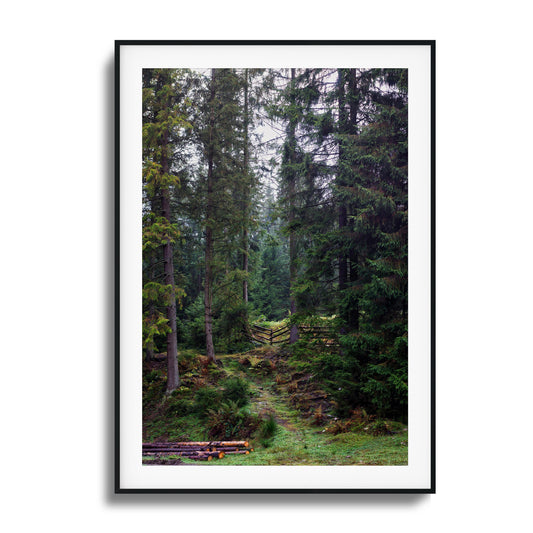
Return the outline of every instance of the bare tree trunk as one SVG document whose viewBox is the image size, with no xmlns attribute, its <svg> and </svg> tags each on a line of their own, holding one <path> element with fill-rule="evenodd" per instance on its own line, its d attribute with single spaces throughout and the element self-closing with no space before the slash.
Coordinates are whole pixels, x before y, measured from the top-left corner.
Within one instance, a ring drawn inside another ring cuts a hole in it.
<svg viewBox="0 0 533 533">
<path fill-rule="evenodd" d="M 212 271 L 211 266 L 213 257 L 213 242 L 212 229 L 208 227 L 206 231 L 205 270 L 204 302 L 205 310 L 205 322 L 206 344 L 206 354 L 209 360 L 213 362 L 216 362 L 213 340 L 212 327 Z"/>
<path fill-rule="evenodd" d="M 245 69 L 244 102 L 244 171 L 246 179 L 245 178 L 244 196 L 243 200 L 244 204 L 243 215 L 243 269 L 245 276 L 243 280 L 243 302 L 248 305 L 248 233 L 249 201 L 249 158 L 248 135 L 249 120 L 248 113 L 248 69 Z"/>
<path fill-rule="evenodd" d="M 178 363 L 176 323 L 176 304 L 174 274 L 173 257 L 173 247 L 169 237 L 163 246 L 164 268 L 164 276 L 165 284 L 171 286 L 170 302 L 166 309 L 167 318 L 170 331 L 167 335 L 167 395 L 180 386 Z M 171 219 L 170 198 L 170 192 L 167 186 L 162 192 L 162 214 L 169 224 Z M 169 164 L 166 152 L 168 141 L 168 133 L 165 133 L 162 149 L 162 171 L 165 175 L 169 173 Z"/>
<path fill-rule="evenodd" d="M 148 362 L 152 361 L 154 357 L 154 351 L 153 336 L 152 338 L 152 342 L 148 343 L 146 347 L 145 354 L 145 360 Z M 154 280 L 155 276 L 154 256 L 153 252 L 149 252 L 149 261 L 150 265 L 149 270 L 149 276 L 152 281 Z M 149 300 L 148 311 L 149 315 L 155 314 L 154 304 L 153 300 Z"/>
<path fill-rule="evenodd" d="M 294 170 L 296 142 L 296 122 L 291 118 L 288 127 L 288 136 L 290 155 L 289 159 L 291 167 L 290 171 L 289 190 L 289 225 L 290 229 L 289 238 L 289 275 L 290 297 L 290 312 L 291 316 L 295 314 L 297 310 L 296 302 L 294 292 L 294 287 L 296 283 L 297 272 L 296 265 L 296 238 L 293 227 L 295 206 L 295 196 L 296 176 Z M 295 324 L 291 326 L 289 341 L 291 345 L 299 339 L 298 329 Z M 291 85 L 294 90 L 295 76 L 295 69 L 291 67 Z"/>
<path fill-rule="evenodd" d="M 245 277 L 243 281 L 243 300 L 245 304 L 248 304 L 249 299 L 248 298 L 248 281 L 247 277 L 249 268 L 248 259 L 248 232 L 247 228 L 244 228 L 243 233 L 243 270 L 245 274 Z"/>
<path fill-rule="evenodd" d="M 214 178 L 213 171 L 214 147 L 213 131 L 214 127 L 215 69 L 212 70 L 210 101 L 209 136 L 208 155 L 207 197 L 206 224 L 205 261 L 205 277 L 204 296 L 205 318 L 206 348 L 206 354 L 210 362 L 216 362 L 212 331 L 212 272 L 213 250 L 213 217 L 214 213 L 213 192 L 213 182 Z"/>
</svg>

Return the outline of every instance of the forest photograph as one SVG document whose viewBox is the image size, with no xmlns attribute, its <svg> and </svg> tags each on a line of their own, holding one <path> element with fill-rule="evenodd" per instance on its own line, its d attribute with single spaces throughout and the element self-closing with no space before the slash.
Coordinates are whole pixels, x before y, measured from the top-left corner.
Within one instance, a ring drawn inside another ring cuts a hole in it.
<svg viewBox="0 0 533 533">
<path fill-rule="evenodd" d="M 359 68 L 142 68 L 142 87 L 142 465 L 260 466 L 265 465 L 408 465 L 408 68 Z"/>
</svg>

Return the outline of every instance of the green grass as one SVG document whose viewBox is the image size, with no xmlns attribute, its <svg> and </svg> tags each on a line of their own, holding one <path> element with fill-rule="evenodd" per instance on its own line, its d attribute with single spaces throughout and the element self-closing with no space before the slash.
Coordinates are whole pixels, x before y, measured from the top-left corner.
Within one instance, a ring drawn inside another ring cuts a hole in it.
<svg viewBox="0 0 533 533">
<path fill-rule="evenodd" d="M 278 329 L 287 324 L 287 319 L 282 319 L 284 320 L 276 321 L 265 321 L 257 322 L 256 325 L 266 328 L 273 329 Z"/>
<path fill-rule="evenodd" d="M 288 405 L 286 394 L 271 393 L 266 387 L 268 380 L 254 386 L 256 394 L 253 401 L 256 407 L 260 405 L 262 409 L 272 410 L 279 421 L 277 430 L 267 448 L 260 445 L 260 437 L 249 442 L 255 451 L 247 455 L 227 455 L 221 460 L 216 460 L 201 464 L 218 465 L 348 465 L 406 465 L 408 456 L 407 431 L 402 430 L 395 434 L 375 437 L 361 432 L 349 432 L 332 435 L 328 434 L 323 427 L 315 427 L 310 425 L 297 410 Z"/>
<path fill-rule="evenodd" d="M 227 455 L 222 459 L 198 462 L 187 458 L 181 458 L 184 463 L 215 466 L 258 465 L 406 465 L 408 458 L 408 433 L 406 427 L 398 423 L 389 425 L 396 432 L 391 435 L 373 436 L 366 432 L 364 427 L 354 426 L 351 430 L 334 435 L 326 431 L 325 427 L 312 425 L 289 401 L 289 394 L 275 385 L 276 369 L 271 372 L 260 371 L 252 365 L 244 367 L 238 362 L 245 354 L 219 356 L 224 363 L 223 372 L 220 377 L 220 386 L 230 378 L 243 378 L 249 381 L 251 399 L 250 410 L 266 421 L 272 417 L 271 429 L 265 433 L 265 423 L 248 439 L 254 451 L 247 455 Z M 166 402 L 179 401 L 178 408 L 194 403 L 195 390 L 186 388 L 173 394 L 173 398 L 152 403 L 145 413 L 144 428 L 145 438 L 150 441 L 160 438 L 170 441 L 185 440 L 209 440 L 205 424 L 194 411 L 179 417 L 179 409 L 170 416 L 165 416 Z M 261 359 L 261 351 L 246 357 Z M 154 374 L 153 379 L 159 377 Z"/>
<path fill-rule="evenodd" d="M 186 458 L 181 458 L 184 462 L 202 465 L 223 466 L 319 465 L 407 465 L 407 440 L 406 433 L 397 435 L 377 437 L 354 433 L 340 434 L 332 437 L 321 434 L 321 430 L 308 431 L 296 433 L 280 426 L 271 447 L 265 448 L 258 446 L 248 455 L 227 455 L 222 459 L 217 459 L 207 462 L 199 462 Z"/>
</svg>

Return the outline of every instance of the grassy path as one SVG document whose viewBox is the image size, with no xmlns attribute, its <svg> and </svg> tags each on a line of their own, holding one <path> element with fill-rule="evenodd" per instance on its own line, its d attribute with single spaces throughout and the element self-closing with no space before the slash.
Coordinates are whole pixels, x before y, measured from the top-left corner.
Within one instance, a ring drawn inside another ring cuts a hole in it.
<svg viewBox="0 0 533 533">
<path fill-rule="evenodd" d="M 311 397 L 318 392 L 310 381 L 298 371 L 292 371 L 283 360 L 273 359 L 271 348 L 247 353 L 218 356 L 222 364 L 217 370 L 221 380 L 238 377 L 248 382 L 251 395 L 250 410 L 266 421 L 271 415 L 277 423 L 275 433 L 268 438 L 259 436 L 248 440 L 255 451 L 247 455 L 226 455 L 223 459 L 200 463 L 211 466 L 254 465 L 406 465 L 408 460 L 407 429 L 399 423 L 394 434 L 378 436 L 371 435 L 372 428 L 361 421 L 352 423 L 351 429 L 346 427 L 336 435 L 326 429 L 326 422 L 331 431 L 334 421 L 330 416 L 322 425 L 316 425 L 292 404 L 291 398 L 300 402 L 303 394 L 311 393 Z M 194 380 L 206 380 L 199 367 L 191 365 L 183 377 L 188 383 L 175 398 L 161 402 L 159 398 L 164 382 L 164 370 L 155 366 L 148 374 L 151 380 L 145 383 L 146 388 L 144 401 L 148 402 L 147 412 L 151 414 L 144 419 L 143 426 L 146 441 L 208 440 L 204 422 L 193 408 L 195 404 Z M 189 362 L 199 361 L 196 353 L 190 353 Z M 183 456 L 183 463 L 200 464 Z M 315 408 L 304 407 L 306 412 L 313 413 Z"/>
<path fill-rule="evenodd" d="M 359 432 L 349 432 L 331 435 L 325 431 L 324 427 L 314 426 L 304 419 L 299 412 L 291 407 L 286 393 L 272 390 L 272 382 L 265 378 L 249 380 L 253 396 L 251 409 L 265 418 L 271 413 L 279 425 L 269 447 L 264 447 L 258 442 L 252 442 L 255 451 L 248 455 L 227 455 L 223 460 L 213 461 L 205 464 L 222 466 L 241 465 L 398 465 L 407 464 L 407 432 L 403 431 L 394 435 L 374 436 Z M 241 377 L 251 378 L 240 373 Z"/>
</svg>

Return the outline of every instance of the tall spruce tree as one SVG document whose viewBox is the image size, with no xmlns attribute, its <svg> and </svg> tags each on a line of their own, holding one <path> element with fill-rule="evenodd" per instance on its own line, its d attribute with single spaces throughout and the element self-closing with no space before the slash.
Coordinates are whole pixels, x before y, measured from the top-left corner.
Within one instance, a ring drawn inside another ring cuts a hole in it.
<svg viewBox="0 0 533 533">
<path fill-rule="evenodd" d="M 359 406 L 403 416 L 406 406 L 407 246 L 407 98 L 406 71 L 369 69 L 303 69 L 288 82 L 284 93 L 285 115 L 280 115 L 287 125 L 281 172 L 287 230 L 298 238 L 299 245 L 299 268 L 291 273 L 291 293 L 297 295 L 299 313 L 319 313 L 324 309 L 337 309 L 341 333 L 343 359 L 338 361 L 339 366 L 327 368 L 338 382 L 336 393 L 339 405 L 348 410 Z M 332 224 L 333 208 L 336 212 L 337 225 Z M 336 274 L 337 290 L 332 291 Z"/>
<path fill-rule="evenodd" d="M 250 168 L 249 128 L 248 75 L 243 76 L 234 69 L 212 69 L 210 77 L 206 82 L 205 115 L 207 119 L 203 125 L 199 124 L 199 137 L 203 146 L 207 173 L 204 199 L 205 207 L 204 223 L 205 227 L 205 267 L 204 290 L 206 353 L 211 362 L 216 360 L 213 336 L 214 317 L 225 314 L 225 324 L 245 319 L 243 312 L 247 288 L 248 236 L 251 213 L 251 198 L 253 191 L 252 173 Z M 242 96 L 244 90 L 244 102 Z"/>
<path fill-rule="evenodd" d="M 214 190 L 216 177 L 215 174 L 215 156 L 216 92 L 216 69 L 211 69 L 211 82 L 209 88 L 208 111 L 208 123 L 206 144 L 207 170 L 207 189 L 205 223 L 205 267 L 204 290 L 205 323 L 206 345 L 206 353 L 209 360 L 215 362 L 216 360 L 214 348 L 212 325 L 213 317 L 213 308 L 212 310 L 213 299 L 212 288 L 214 280 L 213 272 L 214 244 L 214 237 L 215 223 L 214 212 L 216 207 Z"/>
<path fill-rule="evenodd" d="M 287 125 L 287 138 L 283 156 L 283 176 L 287 187 L 288 205 L 289 258 L 290 315 L 295 315 L 296 311 L 296 305 L 295 288 L 297 272 L 297 256 L 295 222 L 296 182 L 297 178 L 296 167 L 296 136 L 297 114 L 295 107 L 295 68 L 291 68 L 291 80 L 289 90 L 289 111 Z M 292 323 L 290 331 L 290 344 L 295 343 L 299 337 L 297 325 Z"/>
<path fill-rule="evenodd" d="M 250 119 L 249 86 L 249 74 L 248 69 L 244 69 L 244 105 L 243 128 L 244 132 L 243 145 L 243 169 L 242 212 L 243 221 L 242 228 L 242 268 L 244 273 L 243 284 L 243 301 L 246 308 L 249 300 L 248 291 L 249 255 L 249 227 L 250 211 L 251 207 L 250 203 L 251 191 L 249 176 L 250 176 L 250 143 L 249 139 Z"/>
<path fill-rule="evenodd" d="M 407 111 L 406 70 L 358 70 L 347 73 L 347 106 L 350 111 L 345 140 L 341 140 L 343 158 L 338 161 L 344 168 L 342 181 L 337 189 L 338 202 L 347 208 L 346 230 L 339 233 L 340 245 L 345 252 L 344 260 L 349 264 L 343 286 L 339 285 L 339 300 L 345 335 L 342 339 L 346 360 L 344 366 L 346 378 L 339 397 L 344 406 L 364 405 L 382 414 L 405 416 L 407 407 L 407 195 Z"/>
<path fill-rule="evenodd" d="M 180 101 L 177 96 L 177 82 L 176 72 L 168 69 L 144 69 L 143 74 L 143 190 L 144 206 L 143 229 L 143 256 L 145 271 L 143 293 L 143 328 L 144 344 L 148 357 L 152 356 L 156 336 L 166 335 L 167 371 L 167 394 L 176 389 L 180 383 L 178 367 L 176 324 L 176 300 L 183 295 L 183 291 L 176 286 L 174 276 L 174 245 L 180 234 L 178 229 L 172 221 L 170 202 L 171 192 L 179 186 L 179 179 L 172 168 L 172 163 L 177 130 L 189 127 Z"/>
<path fill-rule="evenodd" d="M 330 310 L 332 306 L 334 274 L 331 261 L 338 253 L 329 234 L 333 228 L 334 208 L 332 185 L 336 160 L 335 119 L 337 108 L 333 108 L 331 94 L 335 91 L 334 72 L 329 69 L 300 69 L 291 79 L 282 95 L 281 119 L 287 123 L 287 133 L 281 168 L 281 194 L 285 208 L 286 229 L 293 242 L 293 267 L 291 288 L 298 320 L 316 312 Z M 286 150 L 290 146 L 289 139 L 294 146 L 294 150 Z M 294 135 L 291 128 L 291 120 L 294 124 Z"/>
</svg>

